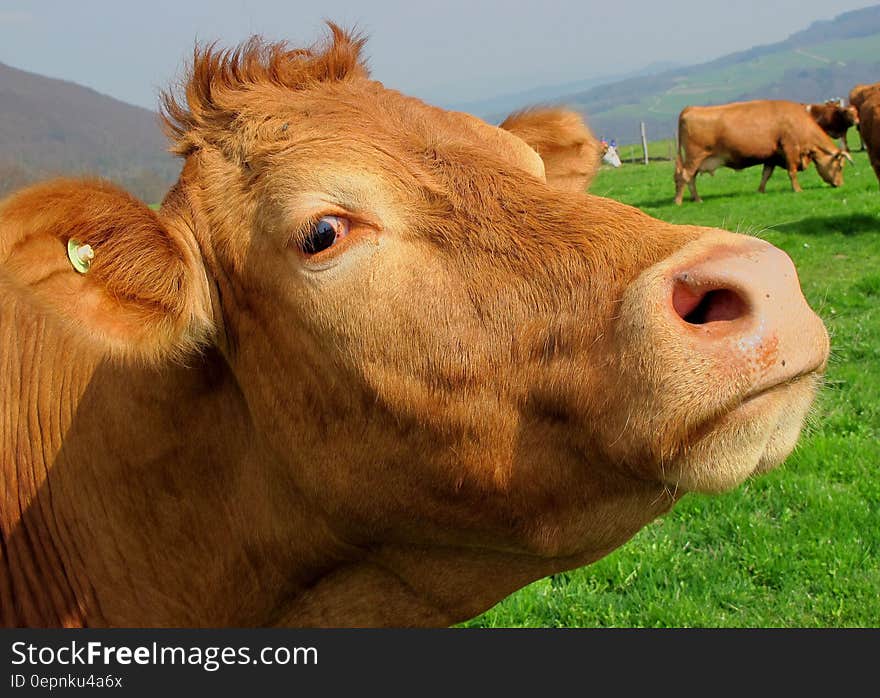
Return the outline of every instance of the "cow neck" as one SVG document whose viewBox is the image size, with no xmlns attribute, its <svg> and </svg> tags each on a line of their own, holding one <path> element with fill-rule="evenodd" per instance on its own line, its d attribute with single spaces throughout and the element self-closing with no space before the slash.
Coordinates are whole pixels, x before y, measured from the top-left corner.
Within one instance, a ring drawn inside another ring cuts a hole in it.
<svg viewBox="0 0 880 698">
<path fill-rule="evenodd" d="M 15 401 L 15 408 L 0 410 L 0 624 L 7 626 L 189 626 L 262 625 L 272 620 L 299 592 L 336 565 L 332 557 L 350 554 L 322 522 L 324 518 L 285 489 L 286 479 L 256 433 L 238 383 L 220 349 L 212 347 L 181 361 L 148 367 L 116 361 L 34 305 L 25 295 L 2 288 L 4 300 L 0 330 L 0 394 Z"/>
</svg>

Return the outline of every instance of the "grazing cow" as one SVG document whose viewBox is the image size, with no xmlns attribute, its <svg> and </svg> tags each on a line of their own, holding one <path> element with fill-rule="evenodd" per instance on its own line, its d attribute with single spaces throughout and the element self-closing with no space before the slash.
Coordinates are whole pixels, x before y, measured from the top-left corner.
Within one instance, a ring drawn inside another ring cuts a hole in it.
<svg viewBox="0 0 880 698">
<path fill-rule="evenodd" d="M 851 160 L 851 156 L 845 151 L 840 150 L 799 103 L 783 101 L 761 100 L 713 106 L 692 106 L 684 109 L 679 116 L 679 147 L 685 158 L 677 156 L 674 177 L 676 185 L 675 203 L 681 205 L 685 185 L 689 187 L 693 201 L 701 201 L 694 182 L 699 172 L 713 173 L 720 165 L 739 170 L 761 164 L 764 169 L 758 191 L 763 193 L 767 182 L 776 166 L 786 167 L 794 191 L 801 191 L 796 175 L 813 160 L 821 177 L 835 188 L 843 183 L 842 163 L 844 158 Z"/>
<path fill-rule="evenodd" d="M 535 107 L 523 110 L 511 115 L 500 124 L 500 128 L 513 133 L 530 145 L 541 157 L 547 170 L 546 182 L 561 190 L 584 192 L 594 177 L 601 155 L 599 143 L 576 112 L 560 108 Z"/>
<path fill-rule="evenodd" d="M 850 127 L 857 126 L 859 122 L 857 108 L 853 106 L 843 106 L 839 100 L 829 100 L 821 104 L 811 104 L 805 105 L 806 109 L 816 122 L 831 138 L 842 140 L 843 150 L 849 151 L 847 140 L 847 133 Z"/>
<path fill-rule="evenodd" d="M 331 40 L 306 51 L 252 41 L 232 53 L 209 48 L 195 55 L 183 101 L 166 96 L 164 118 L 183 172 L 157 212 L 101 180 L 56 180 L 24 189 L 0 204 L 0 620 L 6 626 L 446 625 L 474 616 L 533 579 L 593 562 L 613 550 L 688 492 L 720 492 L 778 465 L 793 448 L 828 358 L 828 333 L 803 298 L 791 259 L 763 240 L 715 229 L 667 224 L 614 201 L 551 187 L 537 153 L 511 132 L 424 104 L 370 80 L 360 58 L 362 41 L 333 26 Z"/>
</svg>

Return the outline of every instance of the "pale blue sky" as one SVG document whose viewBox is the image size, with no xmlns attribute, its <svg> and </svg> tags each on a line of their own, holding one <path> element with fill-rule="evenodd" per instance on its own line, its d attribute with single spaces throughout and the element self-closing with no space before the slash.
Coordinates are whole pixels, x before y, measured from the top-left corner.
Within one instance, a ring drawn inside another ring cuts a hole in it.
<svg viewBox="0 0 880 698">
<path fill-rule="evenodd" d="M 420 3 L 415 0 L 283 2 L 279 0 L 152 0 L 143 3 L 120 0 L 0 0 L 0 62 L 50 76 L 74 81 L 128 102 L 155 109 L 157 92 L 174 81 L 196 41 L 218 40 L 230 46 L 257 32 L 272 40 L 286 39 L 297 45 L 310 44 L 321 35 L 324 18 L 363 29 L 371 38 L 367 50 L 374 77 L 395 88 L 443 105 L 580 79 L 635 70 L 657 61 L 700 62 L 755 45 L 779 41 L 819 19 L 830 19 L 843 12 L 875 4 L 865 0 L 609 0 L 605 2 L 563 0 L 483 2 L 476 0 L 442 0 Z"/>
</svg>

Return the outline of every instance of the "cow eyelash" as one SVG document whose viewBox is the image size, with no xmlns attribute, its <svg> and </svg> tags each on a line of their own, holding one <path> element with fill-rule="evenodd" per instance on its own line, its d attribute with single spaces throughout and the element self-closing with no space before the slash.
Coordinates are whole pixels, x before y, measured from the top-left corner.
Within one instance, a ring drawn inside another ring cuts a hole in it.
<svg viewBox="0 0 880 698">
<path fill-rule="evenodd" d="M 323 215 L 308 222 L 302 233 L 300 248 L 304 254 L 310 257 L 318 254 L 330 248 L 349 235 L 351 228 L 351 219 L 342 216 L 332 215 Z"/>
</svg>

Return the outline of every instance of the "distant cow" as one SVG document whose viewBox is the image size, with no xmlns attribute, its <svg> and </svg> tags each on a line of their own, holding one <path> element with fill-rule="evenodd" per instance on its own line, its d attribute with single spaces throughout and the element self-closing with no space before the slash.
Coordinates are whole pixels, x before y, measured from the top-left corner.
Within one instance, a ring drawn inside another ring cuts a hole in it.
<svg viewBox="0 0 880 698">
<path fill-rule="evenodd" d="M 857 108 L 853 106 L 844 106 L 839 100 L 828 100 L 824 103 L 809 104 L 805 105 L 808 113 L 814 118 L 817 123 L 830 137 L 842 140 L 844 150 L 849 151 L 847 140 L 847 133 L 850 127 L 857 126 L 859 121 Z"/>
<path fill-rule="evenodd" d="M 880 82 L 873 85 L 856 87 L 851 94 L 851 102 L 857 104 L 860 122 L 860 134 L 864 145 L 868 152 L 870 161 L 880 181 Z"/>
<path fill-rule="evenodd" d="M 799 103 L 777 100 L 760 100 L 713 106 L 692 106 L 684 109 L 679 116 L 679 149 L 674 175 L 676 186 L 675 204 L 681 204 L 685 184 L 689 187 L 693 200 L 701 200 L 696 190 L 695 179 L 699 172 L 714 172 L 720 165 L 738 170 L 762 164 L 763 172 L 758 191 L 763 193 L 767 182 L 776 166 L 786 167 L 794 191 L 801 191 L 796 172 L 806 169 L 812 159 L 822 179 L 836 188 L 843 183 L 843 158 L 852 160 L 848 152 L 840 150 Z"/>
</svg>

